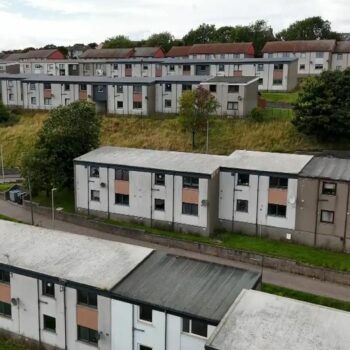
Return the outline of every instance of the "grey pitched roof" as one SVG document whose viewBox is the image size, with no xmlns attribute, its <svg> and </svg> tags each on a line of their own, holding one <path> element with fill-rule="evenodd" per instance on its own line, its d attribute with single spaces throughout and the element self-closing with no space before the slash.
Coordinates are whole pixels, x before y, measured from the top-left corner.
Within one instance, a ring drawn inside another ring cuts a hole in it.
<svg viewBox="0 0 350 350">
<path fill-rule="evenodd" d="M 119 48 L 115 49 L 89 49 L 84 52 L 80 57 L 80 59 L 96 59 L 101 58 L 106 59 L 110 59 L 127 58 L 131 56 L 133 52 L 133 49 L 129 48 Z"/>
<path fill-rule="evenodd" d="M 219 83 L 238 84 L 246 84 L 259 80 L 259 78 L 255 76 L 249 76 L 233 77 L 235 76 L 229 77 L 225 77 L 217 76 L 215 77 L 210 79 L 205 82 L 208 83 Z"/>
<path fill-rule="evenodd" d="M 232 304 L 243 289 L 255 288 L 260 281 L 260 273 L 227 266 L 176 256 L 159 252 L 155 252 L 150 256 L 111 291 L 119 296 L 130 298 L 138 302 L 147 304 L 186 316 L 202 319 L 214 324 L 218 324 Z"/>
<path fill-rule="evenodd" d="M 333 52 L 335 48 L 336 44 L 336 40 L 297 40 L 293 41 L 277 41 L 267 42 L 262 50 L 263 53 L 286 52 Z"/>
<path fill-rule="evenodd" d="M 150 57 L 150 58 L 154 57 L 157 52 L 157 51 L 161 49 L 160 47 L 136 47 L 134 50 L 133 57 Z"/>
<path fill-rule="evenodd" d="M 279 57 L 271 58 L 236 58 L 232 59 L 228 58 L 210 59 L 203 59 L 181 58 L 173 58 L 169 57 L 161 60 L 161 64 L 177 64 L 182 65 L 187 64 L 185 65 L 192 64 L 250 64 L 248 63 L 257 64 L 264 64 L 285 63 L 289 63 L 294 62 L 298 60 L 298 58 L 292 57 L 285 57 L 277 58 Z"/>
<path fill-rule="evenodd" d="M 344 159 L 332 157 L 315 157 L 309 162 L 301 172 L 299 175 L 303 177 L 320 178 L 336 180 L 345 181 L 350 181 L 350 159 Z"/>
</svg>

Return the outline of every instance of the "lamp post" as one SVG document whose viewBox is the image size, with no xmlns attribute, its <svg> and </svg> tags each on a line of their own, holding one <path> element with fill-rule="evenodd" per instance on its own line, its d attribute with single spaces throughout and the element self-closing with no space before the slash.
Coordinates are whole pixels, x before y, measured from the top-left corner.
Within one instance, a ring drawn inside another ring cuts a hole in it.
<svg viewBox="0 0 350 350">
<path fill-rule="evenodd" d="M 31 216 L 31 224 L 34 225 L 34 216 L 33 209 L 32 192 L 30 178 L 30 176 L 28 176 L 28 187 L 30 200 Z"/>
<path fill-rule="evenodd" d="M 54 203 L 54 192 L 58 189 L 56 188 L 52 188 L 51 191 L 52 207 L 52 227 L 54 227 L 55 212 Z"/>
<path fill-rule="evenodd" d="M 4 167 L 3 152 L 3 147 L 1 144 L 0 149 L 1 157 L 1 161 L 2 175 L 3 183 L 5 183 L 5 176 Z"/>
</svg>

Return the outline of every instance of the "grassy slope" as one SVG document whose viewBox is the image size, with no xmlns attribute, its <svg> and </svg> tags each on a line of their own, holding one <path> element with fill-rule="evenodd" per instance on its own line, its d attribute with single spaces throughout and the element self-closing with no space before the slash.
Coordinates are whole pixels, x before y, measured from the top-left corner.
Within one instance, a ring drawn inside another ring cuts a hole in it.
<svg viewBox="0 0 350 350">
<path fill-rule="evenodd" d="M 291 92 L 287 93 L 279 92 L 262 92 L 261 95 L 262 98 L 265 99 L 270 102 L 276 102 L 291 103 L 289 104 L 296 102 L 298 96 L 298 92 Z"/>
</svg>

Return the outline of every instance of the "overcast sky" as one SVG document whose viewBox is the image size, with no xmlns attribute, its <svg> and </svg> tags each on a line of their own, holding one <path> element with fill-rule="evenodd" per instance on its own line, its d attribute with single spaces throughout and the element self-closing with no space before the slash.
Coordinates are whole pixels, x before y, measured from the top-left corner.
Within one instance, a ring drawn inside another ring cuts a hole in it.
<svg viewBox="0 0 350 350">
<path fill-rule="evenodd" d="M 206 0 L 0 0 L 0 50 L 20 48 L 31 46 L 38 47 L 49 43 L 67 45 L 77 43 L 101 42 L 108 37 L 120 34 L 126 34 L 132 39 L 142 39 L 155 32 L 170 31 L 177 37 L 181 37 L 191 29 L 202 23 L 209 23 L 218 26 L 227 25 L 248 24 L 258 19 L 265 19 L 277 31 L 287 26 L 292 22 L 306 17 L 319 15 L 331 21 L 335 31 L 350 32 L 349 16 L 350 12 L 350 0 L 344 0 Z"/>
</svg>

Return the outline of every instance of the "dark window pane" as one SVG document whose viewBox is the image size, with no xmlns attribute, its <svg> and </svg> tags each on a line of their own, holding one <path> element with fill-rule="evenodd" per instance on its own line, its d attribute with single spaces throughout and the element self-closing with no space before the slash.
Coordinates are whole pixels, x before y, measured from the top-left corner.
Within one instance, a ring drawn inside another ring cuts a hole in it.
<svg viewBox="0 0 350 350">
<path fill-rule="evenodd" d="M 115 204 L 122 205 L 129 205 L 129 195 L 122 194 L 116 193 L 115 196 Z"/>
<path fill-rule="evenodd" d="M 55 318 L 50 316 L 44 315 L 44 329 L 47 330 L 55 332 L 56 330 L 56 320 Z"/>
<path fill-rule="evenodd" d="M 97 177 L 98 179 L 99 175 L 99 167 L 93 166 L 91 166 L 90 169 L 90 177 Z"/>
<path fill-rule="evenodd" d="M 162 199 L 155 199 L 155 210 L 160 211 L 164 211 L 165 209 L 165 201 Z"/>
<path fill-rule="evenodd" d="M 272 177 L 270 177 L 269 183 L 269 187 L 272 188 L 288 188 L 288 178 Z"/>
<path fill-rule="evenodd" d="M 322 194 L 329 195 L 336 195 L 336 184 L 334 183 L 323 182 L 322 190 Z"/>
<path fill-rule="evenodd" d="M 165 184 L 165 174 L 160 173 L 156 173 L 155 176 L 155 185 L 157 185 L 164 186 Z"/>
<path fill-rule="evenodd" d="M 10 282 L 10 273 L 8 271 L 0 270 L 0 282 L 2 283 L 9 284 Z"/>
<path fill-rule="evenodd" d="M 0 315 L 7 317 L 11 317 L 11 304 L 5 303 L 0 301 Z"/>
<path fill-rule="evenodd" d="M 199 178 L 195 177 L 183 177 L 183 187 L 190 188 L 198 188 L 199 186 Z"/>
<path fill-rule="evenodd" d="M 151 307 L 147 306 L 140 306 L 139 309 L 139 319 L 144 321 L 151 322 L 152 322 L 152 316 L 153 312 Z"/>
<path fill-rule="evenodd" d="M 97 307 L 97 294 L 95 293 L 79 290 L 77 290 L 77 303 L 93 307 Z"/>
<path fill-rule="evenodd" d="M 250 178 L 249 174 L 247 174 L 239 173 L 237 179 L 237 185 L 244 186 L 249 186 L 249 182 Z"/>
<path fill-rule="evenodd" d="M 182 205 L 182 213 L 186 215 L 189 215 L 198 216 L 198 206 L 197 204 L 185 203 L 185 201 Z"/>
<path fill-rule="evenodd" d="M 208 328 L 206 323 L 202 322 L 203 321 L 192 320 L 192 328 L 191 333 L 204 337 L 207 337 L 207 328 Z"/>
<path fill-rule="evenodd" d="M 190 332 L 190 320 L 186 318 L 183 318 L 182 321 L 182 331 L 188 333 Z"/>
<path fill-rule="evenodd" d="M 124 169 L 117 168 L 115 171 L 115 179 L 118 180 L 129 181 L 129 171 Z"/>
<path fill-rule="evenodd" d="M 47 296 L 54 297 L 55 295 L 55 284 L 50 282 L 44 281 L 42 281 L 42 294 Z"/>
<path fill-rule="evenodd" d="M 239 212 L 248 212 L 248 200 L 237 200 L 236 210 Z"/>
</svg>

